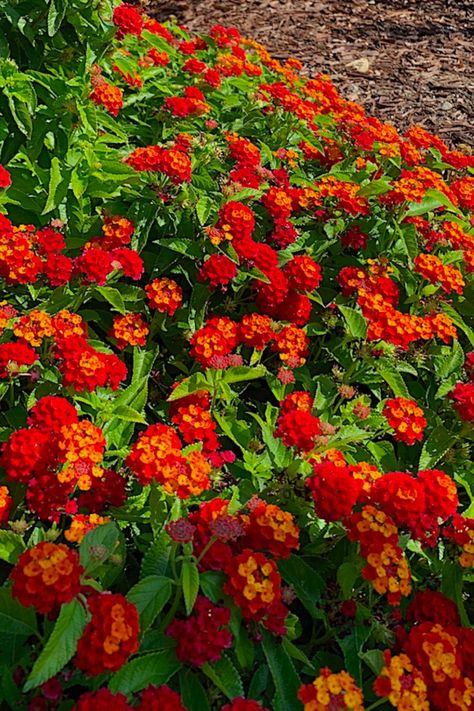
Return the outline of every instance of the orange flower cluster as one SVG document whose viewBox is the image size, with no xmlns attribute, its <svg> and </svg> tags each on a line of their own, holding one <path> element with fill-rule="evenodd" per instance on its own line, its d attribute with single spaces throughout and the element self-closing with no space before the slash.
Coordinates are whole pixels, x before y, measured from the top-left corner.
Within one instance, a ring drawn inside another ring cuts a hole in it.
<svg viewBox="0 0 474 711">
<path fill-rule="evenodd" d="M 194 358 L 204 367 L 219 367 L 220 364 L 218 359 L 226 356 L 234 350 L 238 343 L 238 325 L 227 317 L 216 317 L 208 320 L 204 326 L 193 334 L 190 340 L 191 346 L 190 355 Z"/>
<path fill-rule="evenodd" d="M 101 429 L 97 427 L 87 420 L 82 420 L 78 422 L 62 426 L 58 443 L 58 448 L 61 460 L 65 463 L 58 475 L 59 483 L 74 482 L 81 491 L 86 491 L 90 489 L 93 481 L 93 477 L 100 478 L 104 470 L 98 465 L 102 460 L 106 444 L 105 438 Z"/>
<path fill-rule="evenodd" d="M 301 328 L 292 325 L 283 327 L 277 335 L 273 348 L 278 353 L 281 360 L 291 368 L 303 365 L 309 352 L 309 338 Z"/>
<path fill-rule="evenodd" d="M 39 613 L 46 614 L 58 610 L 61 605 L 71 601 L 80 591 L 80 580 L 83 570 L 79 562 L 78 554 L 63 544 L 57 544 L 43 541 L 21 554 L 10 576 L 13 582 L 12 594 L 25 607 L 34 607 Z"/>
<path fill-rule="evenodd" d="M 41 346 L 44 339 L 49 338 L 55 335 L 56 331 L 52 317 L 48 313 L 36 309 L 31 311 L 28 315 L 23 316 L 16 320 L 13 326 L 13 332 L 17 337 L 22 339 L 34 348 Z"/>
<path fill-rule="evenodd" d="M 77 654 L 74 660 L 75 665 L 85 673 L 91 676 L 107 673 L 120 669 L 128 658 L 138 650 L 139 621 L 136 607 L 125 599 L 121 594 L 111 594 L 106 592 L 91 595 L 88 600 L 88 606 L 91 615 L 91 619 L 86 626 L 77 646 Z"/>
<path fill-rule="evenodd" d="M 117 117 L 120 110 L 123 106 L 123 94 L 120 88 L 105 81 L 105 80 L 95 81 L 95 85 L 89 97 L 96 105 L 103 106 L 111 114 L 115 117 Z"/>
<path fill-rule="evenodd" d="M 62 374 L 64 387 L 71 386 L 78 392 L 85 390 L 91 392 L 98 387 L 109 387 L 113 390 L 118 389 L 120 383 L 126 376 L 127 372 L 125 364 L 114 354 L 104 353 L 97 350 L 87 342 L 85 338 L 77 336 L 71 336 L 57 341 L 53 354 L 58 361 L 58 368 Z"/>
<path fill-rule="evenodd" d="M 275 333 L 273 323 L 269 316 L 255 312 L 251 314 L 247 314 L 243 316 L 239 325 L 240 338 L 243 345 L 254 348 L 259 351 L 263 350 L 267 344 L 275 338 Z"/>
<path fill-rule="evenodd" d="M 363 697 L 362 692 L 351 675 L 344 671 L 337 673 L 332 673 L 330 669 L 326 667 L 321 669 L 318 677 L 310 684 L 302 685 L 298 692 L 298 697 L 303 703 L 305 711 L 345 711 L 364 711 Z"/>
<path fill-rule="evenodd" d="M 415 401 L 402 397 L 397 397 L 386 401 L 383 411 L 383 415 L 387 420 L 389 426 L 395 430 L 395 439 L 409 445 L 413 445 L 417 441 L 423 440 L 423 432 L 427 424 L 422 408 L 419 407 Z"/>
<path fill-rule="evenodd" d="M 422 673 L 414 667 L 409 657 L 405 654 L 392 657 L 389 652 L 385 652 L 385 665 L 382 669 L 374 684 L 375 693 L 380 697 L 386 697 L 393 707 L 400 710 L 421 711 L 429 711 L 430 707 L 427 697 L 427 687 Z"/>
<path fill-rule="evenodd" d="M 150 309 L 155 309 L 163 313 L 173 316 L 175 312 L 182 304 L 183 297 L 182 290 L 174 280 L 168 278 L 154 279 L 151 283 L 146 285 L 145 290 L 148 300 Z"/>
<path fill-rule="evenodd" d="M 118 349 L 122 350 L 129 346 L 145 346 L 146 340 L 149 330 L 148 325 L 141 315 L 137 313 L 128 313 L 122 316 L 115 316 L 110 335 L 116 340 Z"/>
<path fill-rule="evenodd" d="M 181 441 L 173 428 L 160 424 L 156 424 L 148 427 L 140 434 L 125 462 L 144 487 L 154 480 L 161 484 L 166 492 L 175 494 L 184 499 L 198 495 L 210 487 L 209 475 L 211 471 L 211 467 L 202 453 L 196 451 L 183 455 Z"/>
<path fill-rule="evenodd" d="M 433 284 L 439 283 L 444 291 L 448 293 L 453 291 L 462 295 L 465 283 L 461 272 L 453 266 L 444 264 L 439 258 L 434 255 L 428 254 L 420 254 L 416 256 L 414 261 L 415 271 L 428 281 Z"/>
<path fill-rule="evenodd" d="M 70 542 L 80 544 L 86 534 L 98 526 L 108 523 L 110 521 L 110 517 L 99 516 L 96 512 L 91 514 L 78 514 L 74 516 L 70 526 L 64 533 L 65 538 Z"/>
</svg>

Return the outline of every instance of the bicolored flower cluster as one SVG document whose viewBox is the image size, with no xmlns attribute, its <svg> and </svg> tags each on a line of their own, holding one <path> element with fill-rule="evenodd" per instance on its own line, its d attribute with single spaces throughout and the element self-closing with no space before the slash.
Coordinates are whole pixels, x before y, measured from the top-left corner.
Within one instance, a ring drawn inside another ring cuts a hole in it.
<svg viewBox="0 0 474 711">
<path fill-rule="evenodd" d="M 125 161 L 135 170 L 141 172 L 145 171 L 162 173 L 169 178 L 172 183 L 177 185 L 191 180 L 191 161 L 187 153 L 183 150 L 183 146 L 166 148 L 154 145 L 144 147 L 135 149 L 128 157 Z"/>
<path fill-rule="evenodd" d="M 311 684 L 306 684 L 301 686 L 298 692 L 298 697 L 302 702 L 304 707 L 304 711 L 330 711 L 333 709 L 352 711 L 364 711 L 364 702 L 362 692 L 351 675 L 344 671 L 338 673 L 334 673 L 326 667 L 321 669 L 319 676 L 315 678 Z"/>
<path fill-rule="evenodd" d="M 82 636 L 79 640 L 74 664 L 86 674 L 92 676 L 120 669 L 128 658 L 138 650 L 139 621 L 136 607 L 125 599 L 121 594 L 95 593 L 88 597 L 88 607 L 91 617 L 85 628 Z"/>
<path fill-rule="evenodd" d="M 187 454 L 182 453 L 182 443 L 175 430 L 171 427 L 161 424 L 156 424 L 148 427 L 140 434 L 138 439 L 133 445 L 125 463 L 143 486 L 150 484 L 152 479 L 161 485 L 167 493 L 173 493 L 184 499 L 198 495 L 210 487 L 210 480 L 211 466 L 205 456 L 200 451 L 193 451 Z"/>
<path fill-rule="evenodd" d="M 390 427 L 394 429 L 394 438 L 409 445 L 413 445 L 415 441 L 419 441 L 423 439 L 423 432 L 427 424 L 422 408 L 417 405 L 415 401 L 401 397 L 397 397 L 386 401 L 383 411 L 383 415 L 385 416 Z"/>
<path fill-rule="evenodd" d="M 78 554 L 63 544 L 56 544 L 51 542 L 43 541 L 24 551 L 20 556 L 10 576 L 13 582 L 12 593 L 24 607 L 33 607 L 40 613 L 45 614 L 58 611 L 61 605 L 69 602 L 76 597 L 80 589 L 80 579 L 84 569 L 80 564 Z"/>
</svg>

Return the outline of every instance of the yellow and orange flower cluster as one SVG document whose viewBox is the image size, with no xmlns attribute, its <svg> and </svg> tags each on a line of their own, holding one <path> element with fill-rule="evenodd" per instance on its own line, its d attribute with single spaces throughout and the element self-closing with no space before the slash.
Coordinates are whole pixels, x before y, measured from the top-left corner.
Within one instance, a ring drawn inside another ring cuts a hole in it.
<svg viewBox="0 0 474 711">
<path fill-rule="evenodd" d="M 364 702 L 362 692 L 351 675 L 344 671 L 337 673 L 332 673 L 328 667 L 321 669 L 319 676 L 310 684 L 302 685 L 298 692 L 298 697 L 303 703 L 305 711 L 330 711 L 334 710 L 341 711 L 364 711 Z"/>
</svg>

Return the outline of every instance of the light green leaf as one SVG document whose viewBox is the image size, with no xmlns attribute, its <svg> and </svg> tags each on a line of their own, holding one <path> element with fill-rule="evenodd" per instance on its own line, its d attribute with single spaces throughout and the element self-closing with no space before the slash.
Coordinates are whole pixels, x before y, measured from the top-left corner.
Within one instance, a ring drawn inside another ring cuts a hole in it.
<svg viewBox="0 0 474 711">
<path fill-rule="evenodd" d="M 206 377 L 203 373 L 198 372 L 180 382 L 167 399 L 169 401 L 173 401 L 201 390 L 211 391 L 211 386 Z"/>
<path fill-rule="evenodd" d="M 225 695 L 231 700 L 239 696 L 243 696 L 244 693 L 242 680 L 238 672 L 227 655 L 223 654 L 220 660 L 213 664 L 206 663 L 202 666 L 202 670 Z"/>
<path fill-rule="evenodd" d="M 116 288 L 112 287 L 103 286 L 99 286 L 95 288 L 95 292 L 99 294 L 106 301 L 122 314 L 126 313 L 125 305 L 121 294 Z"/>
<path fill-rule="evenodd" d="M 19 556 L 25 549 L 25 545 L 23 539 L 17 534 L 12 531 L 0 529 L 0 559 L 12 564 L 15 564 Z"/>
<path fill-rule="evenodd" d="M 396 365 L 385 359 L 381 358 L 376 361 L 375 366 L 377 371 L 390 387 L 396 397 L 404 397 L 410 399 L 410 394 L 402 376 L 397 369 Z"/>
<path fill-rule="evenodd" d="M 110 522 L 99 526 L 88 532 L 84 537 L 79 547 L 79 551 L 81 564 L 84 568 L 86 573 L 90 574 L 104 563 L 114 551 L 118 545 L 120 536 L 119 530 L 114 522 Z"/>
<path fill-rule="evenodd" d="M 446 453 L 456 442 L 457 437 L 449 433 L 441 424 L 433 429 L 428 437 L 424 442 L 418 466 L 420 470 L 433 468 L 442 458 Z"/>
<path fill-rule="evenodd" d="M 46 214 L 56 208 L 58 204 L 56 197 L 58 187 L 62 181 L 61 166 L 59 159 L 56 156 L 51 159 L 51 163 L 49 181 L 48 195 L 46 203 L 42 213 L 42 215 Z"/>
<path fill-rule="evenodd" d="M 266 376 L 267 371 L 264 365 L 258 365 L 253 367 L 247 366 L 240 366 L 230 367 L 225 370 L 222 379 L 222 381 L 228 384 L 247 381 L 256 379 Z"/>
</svg>

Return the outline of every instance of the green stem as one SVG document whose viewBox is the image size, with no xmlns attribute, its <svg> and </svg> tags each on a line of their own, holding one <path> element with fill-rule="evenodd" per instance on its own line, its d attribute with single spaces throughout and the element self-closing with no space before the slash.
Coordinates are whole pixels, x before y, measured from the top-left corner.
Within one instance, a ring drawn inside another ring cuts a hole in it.
<svg viewBox="0 0 474 711">
<path fill-rule="evenodd" d="M 387 698 L 386 697 L 382 697 L 375 702 L 373 704 L 366 708 L 366 711 L 371 711 L 376 708 L 380 706 L 385 702 L 387 702 Z"/>
<path fill-rule="evenodd" d="M 203 549 L 201 553 L 197 559 L 197 564 L 199 564 L 203 558 L 215 542 L 218 540 L 216 536 L 212 536 L 208 542 Z"/>
</svg>

